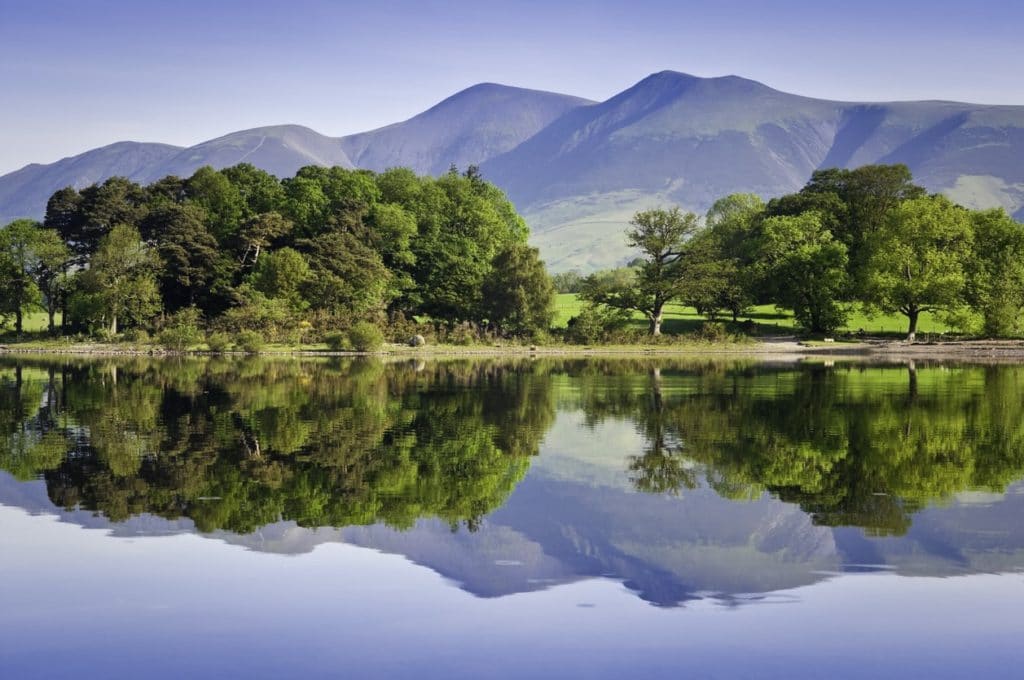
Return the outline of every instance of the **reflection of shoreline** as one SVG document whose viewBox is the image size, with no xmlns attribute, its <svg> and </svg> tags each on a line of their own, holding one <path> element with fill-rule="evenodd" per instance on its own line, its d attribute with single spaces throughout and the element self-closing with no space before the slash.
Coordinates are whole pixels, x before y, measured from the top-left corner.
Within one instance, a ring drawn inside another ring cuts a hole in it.
<svg viewBox="0 0 1024 680">
<path fill-rule="evenodd" d="M 173 351 L 157 347 L 87 343 L 50 346 L 8 344 L 0 346 L 0 354 L 16 357 L 59 356 L 82 358 L 139 357 L 235 360 L 262 359 L 317 359 L 370 357 L 384 361 L 468 359 L 496 359 L 549 358 L 572 359 L 599 358 L 604 359 L 648 357 L 738 360 L 743 359 L 790 362 L 806 359 L 825 359 L 875 362 L 940 361 L 955 360 L 981 364 L 1024 363 L 1024 340 L 944 340 L 910 343 L 900 340 L 876 338 L 830 344 L 808 344 L 794 336 L 754 338 L 748 341 L 716 343 L 682 341 L 673 345 L 550 346 L 423 346 L 414 348 L 394 343 L 381 352 L 350 352 L 313 349 L 281 350 L 265 350 L 256 355 L 239 352 L 213 353 Z"/>
</svg>

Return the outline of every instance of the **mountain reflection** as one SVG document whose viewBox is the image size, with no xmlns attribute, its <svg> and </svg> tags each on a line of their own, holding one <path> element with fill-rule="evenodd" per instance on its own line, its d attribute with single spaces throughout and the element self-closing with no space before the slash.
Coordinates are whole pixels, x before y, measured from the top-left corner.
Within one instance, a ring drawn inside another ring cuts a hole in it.
<svg viewBox="0 0 1024 680">
<path fill-rule="evenodd" d="M 812 583 L 837 570 L 880 568 L 931 574 L 1024 569 L 1024 532 L 1017 523 L 1024 497 L 1013 483 L 1024 477 L 1024 368 L 1012 366 L 846 366 L 587 360 L 396 362 L 333 360 L 40 360 L 0 358 L 0 467 L 20 482 L 0 480 L 0 502 L 40 512 L 56 504 L 68 521 L 152 534 L 196 530 L 259 550 L 303 552 L 322 542 L 344 541 L 396 552 L 435 569 L 480 596 L 496 596 L 594 576 L 614 576 L 651 603 L 673 605 L 710 594 L 727 602 L 747 602 L 755 594 Z"/>
</svg>

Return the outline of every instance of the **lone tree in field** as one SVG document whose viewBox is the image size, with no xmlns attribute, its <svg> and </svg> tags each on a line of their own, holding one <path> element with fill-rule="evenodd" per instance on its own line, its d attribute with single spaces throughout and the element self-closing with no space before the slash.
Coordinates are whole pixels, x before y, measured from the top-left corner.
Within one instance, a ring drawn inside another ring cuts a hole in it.
<svg viewBox="0 0 1024 680">
<path fill-rule="evenodd" d="M 699 229 L 699 219 L 694 213 L 683 213 L 677 208 L 667 209 L 655 209 L 636 213 L 631 222 L 632 228 L 626 233 L 628 246 L 639 249 L 641 262 L 634 276 L 592 276 L 585 282 L 581 296 L 590 302 L 620 309 L 640 311 L 648 318 L 651 336 L 660 336 L 664 308 L 666 304 L 680 295 L 683 290 L 679 262 L 683 255 L 685 241 Z"/>
</svg>

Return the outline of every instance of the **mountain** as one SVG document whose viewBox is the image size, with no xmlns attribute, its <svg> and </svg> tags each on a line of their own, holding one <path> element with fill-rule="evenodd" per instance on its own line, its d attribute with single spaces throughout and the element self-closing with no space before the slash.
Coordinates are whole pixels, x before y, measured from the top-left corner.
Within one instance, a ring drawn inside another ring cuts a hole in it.
<svg viewBox="0 0 1024 680">
<path fill-rule="evenodd" d="M 377 171 L 398 166 L 409 167 L 421 174 L 443 174 L 453 164 L 461 168 L 481 162 L 512 149 L 538 132 L 565 113 L 583 105 L 592 104 L 589 100 L 555 93 L 484 83 L 466 89 L 448 98 L 426 111 L 408 120 L 375 130 L 342 138 L 343 148 L 357 166 Z"/>
<path fill-rule="evenodd" d="M 703 78 L 667 71 L 652 75 L 603 103 L 572 110 L 518 147 L 483 164 L 483 175 L 504 188 L 532 227 L 535 242 L 555 269 L 604 267 L 626 260 L 622 232 L 632 212 L 657 205 L 677 204 L 702 213 L 717 198 L 735 192 L 752 192 L 767 198 L 798 190 L 816 168 L 853 167 L 873 163 L 906 163 L 919 183 L 973 207 L 1002 206 L 1017 212 L 1024 206 L 1024 165 L 1018 162 L 1024 149 L 1024 107 L 984 106 L 944 102 L 912 102 L 869 104 L 827 101 L 792 95 L 740 77 Z"/>
<path fill-rule="evenodd" d="M 299 168 L 310 165 L 354 167 L 338 139 L 322 135 L 308 128 L 296 125 L 282 125 L 250 129 L 229 134 L 185 149 L 133 177 L 144 182 L 150 182 L 168 175 L 187 177 L 203 166 L 208 165 L 218 169 L 244 162 L 250 163 L 279 177 L 291 177 Z"/>
<path fill-rule="evenodd" d="M 335 139 L 298 126 L 276 126 L 238 132 L 185 149 L 123 142 L 44 166 L 32 165 L 0 178 L 0 224 L 17 216 L 41 217 L 49 194 L 66 185 L 82 186 L 118 173 L 145 183 L 171 173 L 185 177 L 204 164 L 223 167 L 246 161 L 282 177 L 309 163 L 381 170 L 401 164 L 422 173 L 442 174 L 452 165 L 482 164 L 483 175 L 504 189 L 531 226 L 534 241 L 553 270 L 591 269 L 623 263 L 631 256 L 624 247 L 622 232 L 635 210 L 673 204 L 702 213 L 719 197 L 736 192 L 753 192 L 767 198 L 798 190 L 817 168 L 905 162 L 922 185 L 973 208 L 1002 206 L 1021 220 L 1024 214 L 1024 106 L 990 106 L 939 101 L 872 103 L 829 101 L 788 94 L 737 76 L 705 78 L 664 70 L 599 104 L 565 95 L 484 83 L 460 92 L 406 121 L 365 133 Z"/>
<path fill-rule="evenodd" d="M 119 142 L 45 165 L 31 164 L 19 170 L 0 177 L 0 226 L 19 217 L 42 218 L 48 198 L 58 189 L 68 186 L 82 188 L 116 175 L 133 176 L 160 163 L 180 151 L 180 147 L 162 144 L 127 142 Z"/>
</svg>

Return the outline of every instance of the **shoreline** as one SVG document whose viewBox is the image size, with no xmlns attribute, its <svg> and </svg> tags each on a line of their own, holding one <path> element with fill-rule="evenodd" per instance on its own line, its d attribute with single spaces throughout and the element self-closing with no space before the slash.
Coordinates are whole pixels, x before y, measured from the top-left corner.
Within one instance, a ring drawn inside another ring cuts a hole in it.
<svg viewBox="0 0 1024 680">
<path fill-rule="evenodd" d="M 36 354 L 42 355 L 179 357 L 354 357 L 408 358 L 593 357 L 668 357 L 751 358 L 765 360 L 821 358 L 827 360 L 964 360 L 1024 362 L 1024 340 L 969 340 L 913 342 L 884 339 L 867 339 L 860 342 L 818 343 L 810 345 L 794 336 L 753 339 L 750 343 L 699 343 L 674 345 L 546 346 L 452 346 L 448 345 L 411 347 L 393 344 L 374 352 L 339 351 L 293 348 L 270 348 L 257 353 L 165 350 L 157 347 L 95 343 L 77 343 L 64 346 L 34 346 L 30 344 L 0 344 L 0 355 Z"/>
</svg>

